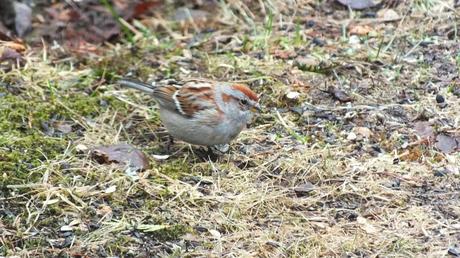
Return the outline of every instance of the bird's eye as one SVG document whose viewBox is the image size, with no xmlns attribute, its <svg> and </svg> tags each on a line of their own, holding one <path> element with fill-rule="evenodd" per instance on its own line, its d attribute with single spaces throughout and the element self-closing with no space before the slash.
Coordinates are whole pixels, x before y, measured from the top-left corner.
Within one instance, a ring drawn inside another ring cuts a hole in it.
<svg viewBox="0 0 460 258">
<path fill-rule="evenodd" d="M 249 102 L 245 99 L 241 99 L 240 102 L 240 104 L 245 105 L 249 104 L 247 103 Z"/>
</svg>

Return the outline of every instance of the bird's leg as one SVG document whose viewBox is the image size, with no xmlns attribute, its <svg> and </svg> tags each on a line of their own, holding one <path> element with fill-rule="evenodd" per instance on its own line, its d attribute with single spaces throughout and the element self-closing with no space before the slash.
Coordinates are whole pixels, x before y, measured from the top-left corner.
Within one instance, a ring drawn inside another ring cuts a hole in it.
<svg viewBox="0 0 460 258">
<path fill-rule="evenodd" d="M 218 155 L 214 152 L 212 147 L 208 146 L 207 149 L 206 153 L 207 157 L 207 159 L 213 161 L 217 161 L 218 157 Z"/>
<path fill-rule="evenodd" d="M 209 161 L 209 160 L 213 161 L 217 161 L 218 155 L 217 155 L 213 152 L 212 147 L 201 147 L 198 149 L 196 149 L 195 153 L 197 154 L 198 158 L 202 160 L 203 161 Z"/>
<path fill-rule="evenodd" d="M 171 153 L 172 146 L 174 145 L 174 138 L 170 135 L 168 133 L 168 140 L 166 144 L 166 149 L 167 153 Z"/>
</svg>

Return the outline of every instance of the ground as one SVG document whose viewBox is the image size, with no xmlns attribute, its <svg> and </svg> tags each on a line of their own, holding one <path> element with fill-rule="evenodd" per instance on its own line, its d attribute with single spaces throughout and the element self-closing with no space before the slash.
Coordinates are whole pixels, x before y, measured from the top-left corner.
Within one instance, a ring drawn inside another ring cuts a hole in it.
<svg viewBox="0 0 460 258">
<path fill-rule="evenodd" d="M 450 0 L 416 0 L 370 8 L 362 11 L 349 9 L 331 1 L 221 1 L 217 6 L 195 5 L 194 19 L 183 21 L 171 2 L 160 6 L 163 13 L 129 22 L 128 32 L 113 41 L 73 51 L 51 42 L 27 47 L 21 66 L 0 71 L 0 242 L 0 256 L 43 257 L 183 257 L 335 257 L 439 257 L 460 255 L 460 76 L 460 46 L 458 42 L 459 9 Z M 177 141 L 168 149 L 169 139 L 159 119 L 155 102 L 149 95 L 116 86 L 116 80 L 125 75 L 160 84 L 199 78 L 247 83 L 260 97 L 264 109 L 230 146 L 230 150 L 214 160 L 203 159 L 200 148 Z M 146 170 L 134 172 L 121 164 L 99 161 L 90 153 L 99 146 L 127 143 L 142 151 L 151 162 Z"/>
</svg>

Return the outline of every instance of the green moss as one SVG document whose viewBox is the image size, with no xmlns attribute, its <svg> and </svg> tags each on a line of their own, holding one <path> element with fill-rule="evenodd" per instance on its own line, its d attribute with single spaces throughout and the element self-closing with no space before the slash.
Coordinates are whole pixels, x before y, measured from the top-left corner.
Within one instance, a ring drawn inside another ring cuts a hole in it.
<svg viewBox="0 0 460 258">
<path fill-rule="evenodd" d="M 119 235 L 116 239 L 106 244 L 110 254 L 115 255 L 113 254 L 117 254 L 128 255 L 129 250 L 130 250 L 129 246 L 135 241 L 133 237 L 126 235 Z"/>
<path fill-rule="evenodd" d="M 30 170 L 40 165 L 47 160 L 53 159 L 64 151 L 67 143 L 65 140 L 56 138 L 46 137 L 38 133 L 34 133 L 29 135 L 21 135 L 9 134 L 7 133 L 0 136 L 0 170 L 3 174 L 0 178 L 0 184 L 21 184 L 35 182 L 41 178 L 42 173 Z"/>
<path fill-rule="evenodd" d="M 183 160 L 172 160 L 171 162 L 163 164 L 159 169 L 159 172 L 169 177 L 174 179 L 178 179 L 182 177 L 183 175 L 188 174 L 190 173 L 191 169 L 190 164 L 187 162 Z"/>
<path fill-rule="evenodd" d="M 150 233 L 152 237 L 162 242 L 167 241 L 177 240 L 179 237 L 189 232 L 191 232 L 191 228 L 188 227 L 183 225 L 175 225 L 170 227 L 160 230 Z"/>
<path fill-rule="evenodd" d="M 64 98 L 63 99 L 64 104 L 70 109 L 83 116 L 96 116 L 101 110 L 101 108 L 100 99 L 96 97 L 91 97 L 80 94 L 71 94 L 71 95 Z M 65 114 L 68 115 L 70 114 Z"/>
<path fill-rule="evenodd" d="M 0 131 L 4 132 L 28 129 L 39 126 L 41 121 L 47 120 L 51 118 L 51 116 L 60 112 L 53 103 L 45 101 L 35 101 L 11 95 L 8 95 L 3 97 L 0 103 Z"/>
</svg>

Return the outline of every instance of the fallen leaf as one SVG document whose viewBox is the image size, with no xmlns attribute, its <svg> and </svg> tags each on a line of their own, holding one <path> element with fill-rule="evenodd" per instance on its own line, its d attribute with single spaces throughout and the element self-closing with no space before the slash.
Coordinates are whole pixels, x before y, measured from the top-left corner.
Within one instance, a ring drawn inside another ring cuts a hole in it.
<svg viewBox="0 0 460 258">
<path fill-rule="evenodd" d="M 458 149 L 458 146 L 459 144 L 455 138 L 445 134 L 440 134 L 436 136 L 436 140 L 435 147 L 442 152 L 447 154 L 450 153 L 451 153 Z"/>
<path fill-rule="evenodd" d="M 158 4 L 159 5 L 163 2 L 161 1 L 145 1 L 143 2 L 137 3 L 134 8 L 133 12 L 131 15 L 131 17 L 135 18 L 140 16 L 145 13 L 154 8 L 158 8 Z"/>
<path fill-rule="evenodd" d="M 60 230 L 61 232 L 72 231 L 73 231 L 73 227 L 71 226 L 65 225 L 61 227 Z"/>
<path fill-rule="evenodd" d="M 23 43 L 11 41 L 7 41 L 9 42 L 2 42 L 2 46 L 12 49 L 19 53 L 21 53 L 25 51 L 26 49 L 25 45 Z"/>
<path fill-rule="evenodd" d="M 295 51 L 287 50 L 280 50 L 278 49 L 274 51 L 273 55 L 278 58 L 283 59 L 288 59 L 295 58 L 297 55 Z"/>
<path fill-rule="evenodd" d="M 134 168 L 136 170 L 146 170 L 149 166 L 149 161 L 145 154 L 135 148 L 131 145 L 127 144 L 119 144 L 115 145 L 105 146 L 100 146 L 93 149 L 92 154 L 93 158 L 102 164 L 113 163 L 117 163 L 129 166 L 130 168 Z"/>
<path fill-rule="evenodd" d="M 431 123 L 427 121 L 419 121 L 414 124 L 414 130 L 415 130 L 417 135 L 421 138 L 433 138 L 434 136 L 434 130 Z"/>
<path fill-rule="evenodd" d="M 372 31 L 373 31 L 372 27 L 371 27 L 367 25 L 354 25 L 356 26 L 351 27 L 349 31 L 350 35 L 366 36 L 367 35 Z"/>
<path fill-rule="evenodd" d="M 341 102 L 348 102 L 352 101 L 352 99 L 345 91 L 340 89 L 333 86 L 329 86 L 327 92 L 333 97 Z"/>
<path fill-rule="evenodd" d="M 111 216 L 113 211 L 112 210 L 110 206 L 106 205 L 102 204 L 104 205 L 100 205 L 97 210 L 96 213 L 98 215 L 106 217 Z"/>
<path fill-rule="evenodd" d="M 340 3 L 345 6 L 350 7 L 348 8 L 359 10 L 368 8 L 373 7 L 377 5 L 373 0 L 336 0 Z"/>
</svg>

